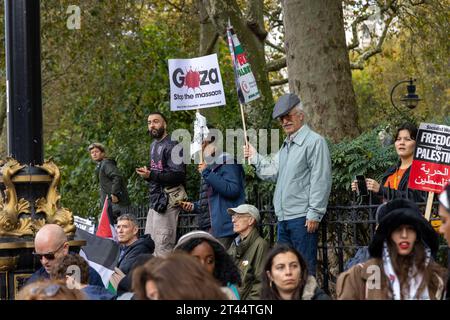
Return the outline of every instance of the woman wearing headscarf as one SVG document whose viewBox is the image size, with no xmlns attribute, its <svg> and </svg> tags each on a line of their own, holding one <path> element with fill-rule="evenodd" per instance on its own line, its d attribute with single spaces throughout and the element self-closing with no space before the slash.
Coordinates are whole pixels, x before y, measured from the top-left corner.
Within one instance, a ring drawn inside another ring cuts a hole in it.
<svg viewBox="0 0 450 320">
<path fill-rule="evenodd" d="M 439 300 L 444 297 L 447 275 L 446 270 L 435 262 L 433 258 L 437 253 L 439 246 L 438 236 L 427 220 L 423 217 L 415 203 L 406 199 L 396 199 L 387 203 L 379 214 L 380 218 L 378 227 L 369 248 L 371 259 L 364 263 L 356 265 L 338 277 L 336 293 L 338 299 L 363 300 Z"/>
</svg>

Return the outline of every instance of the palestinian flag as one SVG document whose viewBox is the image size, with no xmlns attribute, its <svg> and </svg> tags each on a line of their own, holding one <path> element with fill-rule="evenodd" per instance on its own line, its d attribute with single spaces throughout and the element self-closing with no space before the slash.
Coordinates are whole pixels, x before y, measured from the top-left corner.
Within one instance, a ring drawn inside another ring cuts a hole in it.
<svg viewBox="0 0 450 320">
<path fill-rule="evenodd" d="M 229 20 L 227 30 L 227 35 L 229 48 L 233 64 L 235 75 L 235 82 L 239 100 L 241 104 L 245 104 L 256 99 L 260 97 L 260 95 L 255 78 L 251 70 L 250 64 L 238 38 L 233 29 Z"/>
<path fill-rule="evenodd" d="M 75 239 L 81 240 L 86 240 L 86 245 L 82 247 L 79 254 L 89 263 L 89 265 L 99 273 L 106 288 L 115 293 L 115 289 L 113 289 L 109 282 L 112 274 L 113 274 L 119 258 L 120 251 L 118 243 L 110 239 L 106 239 L 77 228 Z"/>
<path fill-rule="evenodd" d="M 105 199 L 104 204 L 100 218 L 99 223 L 96 234 L 99 237 L 111 239 L 117 241 L 117 233 L 114 225 L 113 224 L 113 215 L 111 201 L 108 195 Z"/>
</svg>

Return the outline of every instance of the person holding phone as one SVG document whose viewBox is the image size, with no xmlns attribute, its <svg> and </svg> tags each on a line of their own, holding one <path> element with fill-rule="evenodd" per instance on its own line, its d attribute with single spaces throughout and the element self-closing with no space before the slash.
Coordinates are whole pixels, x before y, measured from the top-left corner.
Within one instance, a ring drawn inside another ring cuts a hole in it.
<svg viewBox="0 0 450 320">
<path fill-rule="evenodd" d="M 399 157 L 399 161 L 395 166 L 391 167 L 384 173 L 380 183 L 372 178 L 367 178 L 365 179 L 367 190 L 375 193 L 377 197 L 373 200 L 384 202 L 397 198 L 406 198 L 416 202 L 424 202 L 426 198 L 426 193 L 422 191 L 410 189 L 408 187 L 408 182 L 412 161 L 413 163 L 414 153 L 416 145 L 417 127 L 410 123 L 405 123 L 397 129 L 395 140 L 395 149 Z M 351 185 L 352 191 L 358 191 L 358 181 L 356 178 Z"/>
</svg>

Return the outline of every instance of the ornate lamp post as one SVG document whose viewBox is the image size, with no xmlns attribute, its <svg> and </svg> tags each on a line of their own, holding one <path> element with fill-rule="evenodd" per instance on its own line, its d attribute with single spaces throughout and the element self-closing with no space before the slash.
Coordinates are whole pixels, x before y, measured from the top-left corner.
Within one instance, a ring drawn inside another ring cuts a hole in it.
<svg viewBox="0 0 450 320">
<path fill-rule="evenodd" d="M 401 114 L 404 116 L 403 112 L 395 105 L 393 97 L 395 89 L 401 84 L 405 83 L 409 83 L 407 86 L 407 93 L 404 97 L 399 100 L 402 101 L 406 107 L 410 109 L 414 109 L 418 104 L 421 99 L 419 97 L 415 92 L 416 90 L 416 86 L 414 85 L 415 79 L 410 78 L 409 80 L 405 80 L 401 81 L 396 84 L 395 84 L 390 93 L 390 98 L 392 106 Z"/>
<path fill-rule="evenodd" d="M 69 245 L 76 246 L 85 243 L 73 240 L 75 229 L 72 212 L 60 206 L 60 196 L 57 190 L 60 180 L 60 169 L 51 161 L 44 161 L 43 152 L 42 131 L 41 65 L 40 48 L 40 0 L 5 0 L 5 26 L 6 72 L 8 134 L 8 158 L 1 164 L 0 173 L 0 299 L 13 299 L 23 283 L 40 264 L 31 254 L 34 248 L 34 235 L 44 224 L 51 223 L 60 225 L 70 239 Z"/>
</svg>

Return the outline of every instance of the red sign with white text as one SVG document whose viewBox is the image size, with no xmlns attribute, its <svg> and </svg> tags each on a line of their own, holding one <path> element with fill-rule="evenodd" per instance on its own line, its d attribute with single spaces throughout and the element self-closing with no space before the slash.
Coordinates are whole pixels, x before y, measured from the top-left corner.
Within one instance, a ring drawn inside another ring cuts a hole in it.
<svg viewBox="0 0 450 320">
<path fill-rule="evenodd" d="M 422 123 L 419 128 L 418 134 L 416 140 L 416 148 L 413 162 L 411 168 L 408 184 L 408 188 L 431 192 L 440 193 L 446 184 L 450 182 L 450 126 Z"/>
</svg>

